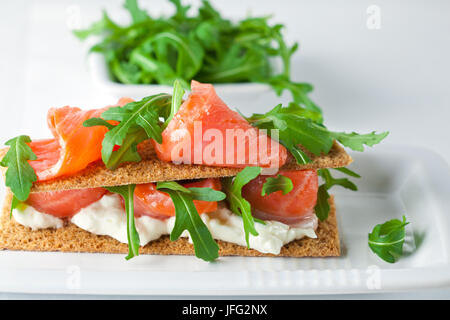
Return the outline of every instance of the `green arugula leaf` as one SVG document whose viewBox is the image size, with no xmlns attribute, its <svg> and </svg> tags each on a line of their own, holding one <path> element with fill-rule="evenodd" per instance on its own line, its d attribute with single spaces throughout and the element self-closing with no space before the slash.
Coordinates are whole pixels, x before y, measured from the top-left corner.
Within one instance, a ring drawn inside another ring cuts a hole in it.
<svg viewBox="0 0 450 320">
<path fill-rule="evenodd" d="M 383 260 L 390 263 L 395 263 L 399 257 L 403 254 L 403 246 L 405 238 L 405 226 L 409 224 L 406 220 L 406 216 L 403 216 L 401 221 L 397 219 L 390 220 L 382 224 L 376 225 L 368 236 L 368 243 L 371 250 Z"/>
<path fill-rule="evenodd" d="M 326 220 L 328 218 L 330 207 L 328 202 L 329 196 L 328 190 L 337 185 L 357 192 L 357 186 L 352 182 L 346 178 L 334 178 L 331 174 L 330 169 L 318 169 L 318 174 L 324 179 L 325 183 L 319 187 L 317 203 L 315 207 L 315 212 L 318 218 L 322 221 Z M 334 169 L 354 177 L 360 177 L 358 174 L 344 167 Z"/>
<path fill-rule="evenodd" d="M 181 0 L 168 0 L 175 5 L 176 9 L 176 13 L 174 17 L 182 21 L 186 19 L 187 17 L 187 13 L 189 10 L 191 6 L 183 6 Z"/>
<path fill-rule="evenodd" d="M 280 130 L 279 136 L 281 141 L 292 147 L 296 146 L 300 144 L 311 152 L 316 155 L 326 154 L 330 151 L 333 144 L 333 140 L 323 128 L 314 123 L 311 119 L 303 118 L 286 114 L 280 114 L 276 116 L 281 120 L 285 120 L 288 129 Z"/>
<path fill-rule="evenodd" d="M 13 210 L 17 208 L 21 208 L 22 205 L 24 205 L 24 203 L 18 199 L 17 198 L 14 194 L 12 197 L 11 203 L 10 214 L 10 218 L 11 220 Z"/>
<path fill-rule="evenodd" d="M 332 147 L 334 140 L 337 140 L 345 146 L 357 151 L 363 151 L 363 145 L 372 146 L 382 141 L 388 134 L 388 132 L 377 134 L 373 132 L 369 134 L 364 134 L 336 132 L 329 131 L 322 123 L 321 114 L 316 111 L 306 109 L 292 102 L 288 107 L 278 105 L 268 112 L 264 114 L 255 114 L 246 118 L 249 123 L 258 128 L 262 129 L 266 129 L 269 134 L 274 129 L 278 129 L 278 138 L 281 144 L 285 146 L 295 158 L 298 164 L 305 164 L 311 161 L 305 152 L 298 147 L 301 145 L 315 155 L 328 154 Z"/>
<path fill-rule="evenodd" d="M 319 187 L 317 197 L 317 202 L 314 208 L 315 213 L 317 217 L 318 217 L 320 221 L 325 221 L 328 217 L 330 209 L 329 200 L 330 196 L 328 192 L 327 186 L 324 184 Z"/>
<path fill-rule="evenodd" d="M 160 121 L 161 116 L 167 124 L 179 108 L 184 91 L 181 86 L 180 82 L 176 81 L 174 87 L 174 95 L 160 94 L 146 97 L 140 101 L 132 102 L 122 107 L 112 107 L 102 113 L 102 118 L 92 118 L 85 121 L 83 125 L 87 127 L 96 126 L 104 126 L 109 129 L 102 143 L 102 158 L 107 168 L 114 170 L 121 164 L 125 162 L 140 162 L 141 158 L 137 150 L 137 145 L 141 142 L 150 138 L 160 143 L 162 142 L 161 132 L 165 127 Z M 107 120 L 119 121 L 119 125 L 112 125 Z M 171 103 L 170 114 L 168 111 L 169 102 Z"/>
<path fill-rule="evenodd" d="M 358 178 L 362 177 L 360 175 L 353 171 L 345 167 L 340 167 L 342 168 L 332 168 L 335 170 L 339 171 L 352 177 Z"/>
<path fill-rule="evenodd" d="M 359 134 L 354 132 L 350 133 L 338 132 L 331 132 L 331 136 L 338 141 L 343 145 L 352 149 L 356 151 L 364 151 L 364 145 L 371 146 L 379 143 L 388 136 L 389 132 L 384 132 L 377 135 L 374 130 L 372 133 L 366 134 Z"/>
<path fill-rule="evenodd" d="M 313 117 L 310 117 L 319 124 L 323 122 L 322 112 L 321 108 L 316 105 L 308 96 L 308 95 L 313 89 L 312 85 L 305 83 L 300 83 L 294 82 L 290 80 L 289 76 L 283 75 L 279 75 L 271 78 L 267 81 L 272 87 L 279 96 L 286 90 L 290 91 L 292 95 L 295 104 L 299 106 L 304 106 L 305 110 L 312 112 Z"/>
<path fill-rule="evenodd" d="M 311 160 L 306 153 L 297 146 L 295 145 L 290 145 L 286 146 L 285 144 L 285 146 L 289 152 L 293 155 L 296 160 L 297 163 L 300 164 L 306 164 L 311 162 Z"/>
<path fill-rule="evenodd" d="M 201 69 L 204 53 L 204 49 L 194 37 L 187 37 L 179 33 L 168 31 L 157 34 L 157 35 L 148 40 L 149 45 L 156 43 L 159 47 L 164 47 L 164 53 L 169 50 L 167 46 L 170 46 L 177 49 L 177 63 L 172 67 L 177 77 L 188 79 L 192 78 Z"/>
<path fill-rule="evenodd" d="M 129 251 L 129 253 L 125 260 L 128 260 L 139 255 L 139 250 L 140 242 L 139 235 L 137 231 L 135 226 L 134 209 L 134 192 L 136 185 L 126 185 L 128 186 L 105 187 L 110 192 L 119 194 L 124 200 L 125 204 L 125 208 L 127 215 L 127 236 Z"/>
<path fill-rule="evenodd" d="M 148 135 L 144 129 L 140 129 L 134 128 L 135 129 L 130 129 L 128 133 L 122 143 L 121 147 L 117 150 L 112 152 L 111 156 L 106 164 L 106 167 L 112 170 L 116 169 L 120 164 L 127 162 L 138 162 L 142 160 L 138 152 L 137 147 L 139 143 L 144 141 L 148 139 Z"/>
<path fill-rule="evenodd" d="M 4 144 L 10 147 L 8 151 L 0 163 L 0 166 L 7 167 L 5 183 L 10 189 L 18 201 L 25 201 L 28 199 L 33 182 L 37 181 L 37 177 L 34 170 L 28 162 L 30 160 L 36 160 L 37 158 L 30 147 L 26 144 L 32 141 L 30 137 L 22 135 L 9 140 Z"/>
<path fill-rule="evenodd" d="M 233 178 L 224 178 L 222 182 L 231 211 L 236 214 L 242 217 L 247 245 L 248 249 L 250 247 L 249 240 L 249 234 L 256 236 L 258 235 L 254 224 L 255 220 L 251 213 L 251 206 L 249 202 L 242 197 L 242 188 L 248 183 L 259 175 L 263 169 L 259 167 L 246 167 Z"/>
<path fill-rule="evenodd" d="M 218 201 L 206 199 L 218 199 L 217 195 L 222 192 L 206 190 L 200 191 L 196 190 L 192 191 L 193 187 L 188 189 L 175 182 L 157 182 L 157 188 L 159 190 L 168 193 L 174 203 L 176 215 L 175 224 L 170 236 L 171 241 L 175 241 L 180 237 L 184 230 L 188 231 L 193 242 L 196 256 L 206 261 L 212 261 L 218 258 L 219 247 L 213 238 L 209 230 L 202 220 L 193 202 L 194 199 L 199 198 L 206 201 Z M 208 188 L 196 188 L 199 189 L 210 189 Z"/>
<path fill-rule="evenodd" d="M 132 18 L 133 22 L 138 23 L 146 20 L 150 18 L 149 17 L 146 11 L 140 9 L 137 3 L 137 0 L 125 0 L 125 2 L 124 6 L 129 12 Z"/>
<path fill-rule="evenodd" d="M 174 191 L 178 191 L 189 194 L 195 200 L 208 201 L 212 202 L 225 200 L 226 196 L 223 192 L 215 190 L 211 188 L 205 187 L 193 187 L 187 188 L 181 185 L 175 181 L 164 181 L 162 182 L 158 182 L 157 188 L 162 189 L 169 189 Z"/>
<path fill-rule="evenodd" d="M 265 114 L 255 114 L 246 119 L 253 125 L 261 129 L 266 129 L 270 135 L 270 130 L 276 129 L 279 130 L 279 140 L 294 156 L 299 164 L 310 162 L 309 158 L 302 150 L 298 148 L 300 144 L 316 155 L 327 154 L 330 150 L 333 144 L 333 138 L 326 129 L 309 118 L 305 118 L 306 113 L 299 115 L 299 108 L 292 105 L 289 107 L 283 107 L 280 104 Z"/>
<path fill-rule="evenodd" d="M 179 184 L 178 182 L 174 181 L 163 181 L 157 183 L 157 189 L 169 189 L 175 191 L 179 191 L 181 192 L 190 194 L 190 193 L 189 189 Z"/>
<path fill-rule="evenodd" d="M 211 4 L 208 0 L 204 0 L 202 1 L 202 5 L 199 9 L 199 14 L 202 18 L 206 20 L 207 19 L 222 20 L 222 19 L 219 12 L 215 9 L 214 9 Z"/>
<path fill-rule="evenodd" d="M 314 122 L 320 125 L 323 121 L 322 114 L 320 111 L 313 111 L 302 107 L 298 104 L 294 102 L 290 102 L 286 108 L 280 108 L 280 113 L 290 114 L 288 115 L 294 114 L 300 117 L 302 117 L 310 119 Z"/>
<path fill-rule="evenodd" d="M 319 169 L 318 172 L 321 177 L 325 180 L 325 182 L 327 189 L 329 189 L 334 186 L 337 185 L 341 186 L 348 189 L 355 191 L 357 191 L 357 186 L 352 182 L 346 178 L 341 178 L 337 179 L 333 177 L 332 176 L 329 170 L 330 169 Z"/>
<path fill-rule="evenodd" d="M 280 174 L 275 178 L 271 177 L 267 178 L 264 184 L 263 185 L 261 195 L 263 196 L 268 195 L 274 192 L 278 191 L 282 191 L 283 196 L 284 195 L 290 192 L 293 188 L 293 184 L 291 179 L 287 177 Z"/>
<path fill-rule="evenodd" d="M 137 162 L 142 160 L 137 150 L 137 145 L 141 142 L 150 138 L 160 143 L 162 142 L 162 127 L 159 120 L 161 110 L 168 107 L 171 100 L 171 96 L 167 94 L 159 94 L 143 98 L 141 101 L 132 102 L 122 107 L 112 107 L 102 113 L 102 118 L 92 118 L 85 121 L 83 125 L 87 127 L 101 125 L 106 126 L 109 130 L 105 135 L 102 145 L 102 159 L 108 169 L 114 170 L 124 162 Z M 119 124 L 114 126 L 106 121 L 111 120 L 119 121 Z M 116 146 L 121 146 L 117 150 L 113 151 Z"/>
<path fill-rule="evenodd" d="M 242 56 L 241 52 L 242 48 L 239 44 L 234 44 L 229 51 L 225 53 L 223 59 L 216 64 L 217 65 L 205 67 L 199 75 L 198 78 L 200 82 L 223 83 L 243 82 L 249 79 L 249 74 L 253 73 L 256 74 L 260 73 L 262 78 L 268 71 L 269 65 L 264 59 L 261 52 L 256 51 L 246 56 Z"/>
<path fill-rule="evenodd" d="M 217 201 L 221 201 L 225 199 L 226 197 L 225 193 L 215 190 L 211 188 L 203 188 L 191 187 L 190 189 L 189 187 L 190 194 L 194 200 L 208 201 L 212 202 Z"/>
<path fill-rule="evenodd" d="M 90 28 L 82 30 L 74 30 L 73 32 L 75 36 L 82 40 L 94 35 L 100 35 L 104 33 L 109 31 L 110 32 L 116 31 L 120 29 L 109 17 L 105 11 L 103 11 L 102 19 L 92 25 Z"/>
<path fill-rule="evenodd" d="M 101 118 L 91 118 L 86 120 L 85 120 L 83 124 L 84 127 L 105 126 L 110 130 L 114 128 L 115 126 L 112 124 Z"/>
<path fill-rule="evenodd" d="M 163 128 L 166 128 L 169 123 L 172 119 L 173 117 L 178 111 L 182 103 L 182 99 L 185 92 L 179 80 L 174 81 L 174 87 L 172 96 L 170 113 L 164 124 Z"/>
</svg>

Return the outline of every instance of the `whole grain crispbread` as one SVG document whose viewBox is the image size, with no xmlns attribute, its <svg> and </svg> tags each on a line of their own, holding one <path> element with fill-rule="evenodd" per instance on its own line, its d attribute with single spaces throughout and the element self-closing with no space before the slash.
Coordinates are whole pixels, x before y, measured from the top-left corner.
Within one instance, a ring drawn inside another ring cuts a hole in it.
<svg viewBox="0 0 450 320">
<path fill-rule="evenodd" d="M 128 246 L 108 236 L 98 236 L 81 229 L 75 225 L 69 222 L 61 229 L 46 229 L 34 231 L 17 223 L 13 218 L 9 219 L 9 211 L 12 196 L 8 192 L 0 218 L 0 250 L 47 251 L 98 253 L 118 253 L 127 254 Z M 340 246 L 334 201 L 333 197 L 330 197 L 330 204 L 331 208 L 329 218 L 325 221 L 319 223 L 316 233 L 318 239 L 304 238 L 285 245 L 278 256 L 287 257 L 327 257 L 340 255 Z M 157 240 L 151 242 L 140 249 L 140 254 L 181 255 L 194 255 L 193 246 L 184 238 L 172 242 L 167 235 Z M 234 244 L 218 240 L 220 256 L 275 256 L 271 254 L 266 254 Z"/>
<path fill-rule="evenodd" d="M 107 169 L 101 161 L 91 164 L 84 170 L 75 175 L 58 178 L 53 180 L 35 183 L 30 192 L 40 192 L 77 189 L 134 184 L 141 184 L 160 181 L 169 181 L 234 176 L 242 169 L 236 168 L 214 167 L 213 166 L 176 164 L 162 161 L 157 158 L 154 150 L 149 140 L 148 140 L 139 145 L 139 152 L 143 160 L 139 162 L 127 163 L 113 171 Z M 342 167 L 351 163 L 352 159 L 339 144 L 335 142 L 330 152 L 326 155 L 316 156 L 304 149 L 313 162 L 307 164 L 301 165 L 296 164 L 295 160 L 290 154 L 286 163 L 281 169 L 301 170 L 308 169 L 331 168 Z M 0 149 L 0 160 L 6 154 L 7 149 Z"/>
</svg>

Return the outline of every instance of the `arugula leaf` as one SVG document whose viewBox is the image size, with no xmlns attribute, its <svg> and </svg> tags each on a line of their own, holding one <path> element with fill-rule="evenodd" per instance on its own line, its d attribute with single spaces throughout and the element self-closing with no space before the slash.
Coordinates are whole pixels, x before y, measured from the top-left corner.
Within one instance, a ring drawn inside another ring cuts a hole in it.
<svg viewBox="0 0 450 320">
<path fill-rule="evenodd" d="M 168 0 L 175 5 L 176 9 L 176 13 L 174 17 L 180 20 L 183 20 L 187 18 L 187 13 L 189 10 L 191 6 L 183 6 L 181 2 L 181 0 Z"/>
<path fill-rule="evenodd" d="M 295 145 L 285 145 L 285 146 L 289 152 L 293 155 L 296 160 L 297 163 L 300 164 L 306 164 L 311 162 L 311 160 L 306 153 L 297 146 Z"/>
<path fill-rule="evenodd" d="M 102 17 L 99 21 L 92 24 L 90 28 L 83 30 L 74 30 L 73 32 L 75 36 L 76 36 L 81 40 L 83 40 L 93 35 L 99 35 L 104 33 L 108 31 L 112 31 L 110 32 L 116 31 L 120 29 L 118 25 L 113 22 L 105 11 L 103 11 L 103 13 Z"/>
<path fill-rule="evenodd" d="M 122 143 L 121 147 L 115 151 L 113 151 L 107 163 L 105 164 L 107 168 L 113 170 L 117 168 L 121 164 L 127 162 L 138 162 L 142 160 L 138 152 L 137 147 L 139 143 L 143 141 L 148 139 L 148 134 L 142 129 L 133 128 L 129 130 L 129 131 Z"/>
<path fill-rule="evenodd" d="M 320 221 L 325 221 L 328 217 L 330 209 L 330 206 L 328 201 L 330 197 L 327 186 L 324 184 L 319 187 L 318 190 L 317 198 L 317 202 L 314 208 L 315 213 L 317 217 L 318 217 Z"/>
<path fill-rule="evenodd" d="M 167 31 L 158 34 L 148 40 L 149 45 L 156 43 L 160 47 L 159 50 L 164 50 L 164 52 L 168 52 L 168 45 L 172 48 L 176 48 L 177 60 L 175 65 L 170 65 L 176 75 L 181 78 L 190 79 L 195 76 L 202 66 L 202 61 L 204 54 L 204 49 L 194 37 L 187 37 L 179 33 Z"/>
<path fill-rule="evenodd" d="M 358 178 L 362 177 L 360 175 L 353 171 L 345 167 L 340 167 L 342 168 L 332 168 L 335 170 L 339 171 L 352 177 Z"/>
<path fill-rule="evenodd" d="M 108 191 L 119 194 L 124 200 L 125 204 L 125 208 L 127 215 L 127 236 L 129 251 L 129 253 L 125 260 L 128 260 L 139 255 L 139 250 L 140 242 L 139 235 L 137 231 L 135 226 L 134 209 L 134 192 L 136 185 L 126 185 L 128 186 L 105 187 Z"/>
<path fill-rule="evenodd" d="M 296 146 L 300 144 L 310 151 L 315 155 L 326 154 L 330 151 L 333 144 L 333 140 L 323 128 L 314 123 L 311 119 L 298 117 L 294 117 L 289 114 L 280 114 L 276 116 L 281 120 L 285 121 L 287 125 L 287 129 L 280 131 L 279 135 L 281 141 L 289 146 Z"/>
<path fill-rule="evenodd" d="M 159 189 L 169 189 L 174 191 L 178 191 L 189 194 L 194 199 L 192 200 L 210 201 L 214 202 L 223 200 L 227 197 L 223 192 L 215 190 L 211 188 L 205 187 L 193 187 L 187 188 L 181 185 L 175 181 L 165 181 L 161 182 L 158 182 L 157 187 Z"/>
<path fill-rule="evenodd" d="M 284 107 L 280 104 L 265 114 L 254 114 L 246 119 L 252 125 L 261 129 L 266 129 L 269 135 L 272 129 L 277 129 L 280 143 L 286 147 L 295 158 L 298 164 L 304 164 L 311 161 L 307 155 L 299 147 L 300 144 L 315 155 L 328 154 L 332 147 L 334 140 L 337 140 L 345 146 L 357 151 L 363 151 L 364 145 L 372 146 L 382 141 L 388 134 L 388 132 L 377 134 L 373 132 L 369 134 L 346 133 L 329 131 L 322 123 L 321 114 L 316 111 L 306 109 L 292 102 L 288 107 Z"/>
<path fill-rule="evenodd" d="M 10 214 L 10 218 L 11 220 L 13 210 L 17 208 L 20 208 L 24 203 L 18 199 L 17 198 L 14 194 L 12 197 L 11 203 Z"/>
<path fill-rule="evenodd" d="M 304 106 L 305 109 L 315 114 L 314 118 L 317 123 L 322 123 L 323 121 L 322 110 L 308 97 L 308 93 L 310 93 L 313 89 L 312 85 L 307 83 L 299 83 L 291 81 L 288 76 L 282 75 L 278 75 L 280 76 L 275 76 L 269 79 L 268 82 L 279 96 L 286 90 L 290 91 L 292 95 L 294 103 L 300 106 Z"/>
<path fill-rule="evenodd" d="M 299 108 L 291 106 L 286 108 L 279 105 L 274 108 L 265 114 L 255 114 L 250 117 L 246 118 L 252 125 L 262 129 L 266 129 L 269 133 L 274 129 L 279 130 L 279 140 L 294 156 L 299 164 L 310 162 L 309 158 L 302 150 L 298 148 L 300 144 L 316 155 L 327 154 L 330 150 L 333 144 L 333 138 L 326 129 L 309 118 L 303 116 L 307 113 L 299 114 Z"/>
<path fill-rule="evenodd" d="M 247 245 L 248 249 L 250 247 L 249 240 L 249 234 L 256 236 L 258 235 L 254 223 L 255 221 L 251 213 L 251 206 L 249 202 L 242 197 L 242 188 L 261 173 L 262 168 L 258 167 L 246 167 L 233 178 L 224 178 L 222 182 L 231 211 L 236 214 L 242 217 Z"/>
<path fill-rule="evenodd" d="M 178 111 L 182 103 L 182 99 L 185 92 L 181 85 L 181 82 L 177 79 L 174 83 L 174 87 L 172 96 L 170 113 L 165 122 L 163 128 L 166 128 L 168 124 L 172 119 L 173 117 Z"/>
<path fill-rule="evenodd" d="M 178 191 L 186 193 L 190 193 L 189 189 L 179 184 L 178 182 L 174 181 L 163 181 L 157 183 L 157 189 L 169 189 L 174 191 Z"/>
<path fill-rule="evenodd" d="M 124 6 L 129 12 L 132 18 L 133 22 L 138 23 L 147 20 L 149 17 L 146 11 L 140 9 L 137 3 L 137 0 L 125 0 L 125 2 Z"/>
<path fill-rule="evenodd" d="M 167 94 L 160 94 L 146 97 L 139 101 L 129 103 L 122 107 L 112 107 L 101 114 L 102 118 L 95 118 L 89 119 L 82 124 L 85 126 L 92 126 L 103 125 L 110 129 L 105 135 L 102 145 L 102 159 L 108 169 L 115 170 L 121 163 L 132 161 L 137 162 L 142 159 L 137 151 L 137 145 L 141 142 L 147 139 L 153 139 L 159 143 L 162 143 L 162 128 L 159 120 L 160 116 L 160 111 L 168 106 L 171 100 L 171 96 Z M 118 125 L 113 126 L 106 121 L 111 120 L 119 121 Z M 113 151 L 116 146 L 121 146 L 117 150 Z"/>
<path fill-rule="evenodd" d="M 188 231 L 193 242 L 196 256 L 206 261 L 212 261 L 218 258 L 219 247 L 213 238 L 209 230 L 202 220 L 193 202 L 195 199 L 207 201 L 217 201 L 224 198 L 223 193 L 209 188 L 186 188 L 173 181 L 171 182 L 157 182 L 157 189 L 159 190 L 168 193 L 174 203 L 176 215 L 175 224 L 170 236 L 171 241 L 175 241 L 180 237 L 184 230 Z M 200 191 L 197 189 L 205 189 Z"/>
<path fill-rule="evenodd" d="M 337 179 L 333 177 L 332 176 L 329 170 L 330 169 L 319 169 L 318 172 L 321 177 L 325 180 L 325 182 L 327 189 L 329 189 L 334 186 L 337 185 L 341 186 L 348 189 L 355 191 L 357 191 L 357 186 L 352 182 L 346 178 L 341 178 Z"/>
<path fill-rule="evenodd" d="M 184 92 L 180 82 L 176 81 L 174 85 L 174 92 L 172 96 L 165 94 L 160 94 L 146 97 L 139 101 L 129 103 L 122 107 L 112 107 L 101 114 L 102 118 L 92 118 L 87 120 L 82 124 L 86 127 L 97 126 L 104 126 L 109 129 L 102 143 L 102 159 L 108 169 L 114 170 L 121 164 L 125 162 L 140 162 L 141 158 L 137 150 L 137 145 L 141 142 L 148 139 L 154 139 L 157 143 L 162 143 L 162 131 L 178 110 L 180 106 Z M 120 122 L 115 126 L 106 120 L 112 120 Z M 159 118 L 164 118 L 165 122 L 161 123 Z M 168 111 L 171 103 L 170 114 Z"/>
<path fill-rule="evenodd" d="M 352 182 L 346 178 L 334 178 L 331 174 L 330 169 L 318 169 L 318 174 L 324 179 L 325 183 L 319 187 L 318 194 L 317 203 L 314 209 L 316 214 L 318 218 L 322 221 L 326 220 L 328 218 L 330 207 L 328 201 L 330 196 L 328 192 L 329 189 L 336 185 L 355 191 L 357 191 L 357 186 Z M 336 168 L 334 169 L 351 176 L 359 178 L 361 176 L 356 173 L 344 167 L 340 168 Z"/>
<path fill-rule="evenodd" d="M 354 132 L 350 133 L 338 132 L 331 132 L 331 136 L 338 141 L 343 145 L 352 149 L 356 151 L 364 151 L 364 145 L 371 146 L 379 143 L 388 136 L 389 132 L 384 132 L 377 135 L 374 131 L 368 134 L 359 134 Z"/>
<path fill-rule="evenodd" d="M 34 170 L 28 162 L 30 160 L 36 160 L 37 158 L 30 147 L 26 144 L 32 141 L 30 137 L 22 135 L 9 140 L 4 144 L 10 147 L 8 151 L 0 163 L 0 166 L 7 167 L 5 183 L 10 189 L 14 195 L 15 199 L 19 201 L 25 201 L 28 199 L 33 182 L 37 181 L 37 177 Z"/>
<path fill-rule="evenodd" d="M 403 245 L 405 238 L 405 226 L 409 224 L 406 220 L 406 216 L 403 216 L 401 221 L 397 219 L 390 220 L 382 224 L 376 225 L 368 236 L 368 243 L 371 250 L 383 260 L 390 263 L 395 263 L 399 256 L 403 255 Z"/>
<path fill-rule="evenodd" d="M 190 189 L 189 187 L 190 194 L 194 200 L 209 201 L 221 201 L 225 199 L 226 197 L 225 193 L 209 188 L 203 188 L 191 187 Z"/>
<path fill-rule="evenodd" d="M 86 120 L 85 120 L 83 124 L 84 127 L 104 126 L 110 130 L 114 128 L 116 126 L 112 124 L 101 118 L 91 118 Z"/>
<path fill-rule="evenodd" d="M 204 0 L 202 1 L 202 5 L 199 9 L 199 14 L 202 18 L 206 20 L 207 19 L 221 20 L 222 19 L 219 12 L 215 9 L 214 9 L 211 4 L 208 0 Z M 177 2 L 180 0 L 176 0 Z"/>
<path fill-rule="evenodd" d="M 293 184 L 291 179 L 287 177 L 280 174 L 275 178 L 271 177 L 267 178 L 264 184 L 263 185 L 261 195 L 263 196 L 268 195 L 274 192 L 278 191 L 282 191 L 283 196 L 284 195 L 290 192 L 293 188 Z"/>
<path fill-rule="evenodd" d="M 294 102 L 290 102 L 286 108 L 280 108 L 280 112 L 282 113 L 289 114 L 294 114 L 298 116 L 311 119 L 314 123 L 321 124 L 323 121 L 323 119 L 321 111 L 315 111 L 304 108 L 300 105 Z"/>
</svg>

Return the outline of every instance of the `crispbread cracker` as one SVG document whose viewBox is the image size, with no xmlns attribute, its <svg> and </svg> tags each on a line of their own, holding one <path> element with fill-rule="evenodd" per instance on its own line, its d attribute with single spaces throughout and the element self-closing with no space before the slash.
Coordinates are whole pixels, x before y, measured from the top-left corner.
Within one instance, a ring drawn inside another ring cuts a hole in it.
<svg viewBox="0 0 450 320">
<path fill-rule="evenodd" d="M 234 176 L 243 169 L 206 166 L 202 165 L 178 165 L 162 161 L 157 158 L 154 150 L 148 139 L 139 146 L 139 152 L 143 160 L 137 163 L 127 163 L 113 171 L 107 169 L 101 161 L 91 164 L 84 170 L 72 176 L 63 177 L 48 181 L 35 183 L 30 192 L 40 192 L 113 186 L 133 184 L 141 184 L 159 181 L 169 181 Z M 296 164 L 295 160 L 289 153 L 289 157 L 282 169 L 302 170 L 307 169 L 332 168 L 342 167 L 351 163 L 352 159 L 339 144 L 335 142 L 328 155 L 316 156 L 305 150 L 312 162 L 307 164 L 301 165 Z M 0 149 L 0 160 L 6 153 L 7 149 Z"/>
<path fill-rule="evenodd" d="M 94 253 L 118 253 L 127 254 L 128 246 L 108 236 L 98 236 L 81 229 L 71 223 L 60 229 L 47 229 L 34 231 L 17 223 L 13 218 L 9 219 L 9 210 L 11 203 L 11 194 L 8 193 L 0 218 L 0 249 L 9 250 L 38 251 L 83 252 Z M 284 246 L 278 256 L 287 257 L 324 257 L 340 255 L 340 245 L 333 197 L 330 197 L 330 214 L 327 220 L 319 223 L 316 233 L 318 239 L 305 238 L 294 241 Z M 157 240 L 151 242 L 140 249 L 140 254 L 183 255 L 194 255 L 193 246 L 184 238 L 172 242 L 167 235 Z M 234 244 L 222 241 L 217 241 L 220 247 L 219 256 L 275 256 L 271 254 L 266 254 Z"/>
</svg>

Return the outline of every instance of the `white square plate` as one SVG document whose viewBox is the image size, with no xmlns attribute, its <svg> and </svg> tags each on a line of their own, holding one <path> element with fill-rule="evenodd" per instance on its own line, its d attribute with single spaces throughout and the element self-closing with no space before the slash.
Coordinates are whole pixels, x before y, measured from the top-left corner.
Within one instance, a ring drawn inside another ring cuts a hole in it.
<svg viewBox="0 0 450 320">
<path fill-rule="evenodd" d="M 380 146 L 362 153 L 351 153 L 355 161 L 350 167 L 363 176 L 357 182 L 360 191 L 353 192 L 337 188 L 332 192 L 336 195 L 337 212 L 343 250 L 341 258 L 262 258 L 234 257 L 220 258 L 216 263 L 206 263 L 190 256 L 141 256 L 126 262 L 123 255 L 99 254 L 15 252 L 6 251 L 0 252 L 0 291 L 8 292 L 160 295 L 277 295 L 372 292 L 441 287 L 450 285 L 450 262 L 449 258 L 450 228 L 449 212 L 450 204 L 450 170 L 445 161 L 435 154 L 425 149 L 400 146 Z M 371 252 L 367 243 L 367 235 L 376 224 L 405 215 L 411 223 L 407 228 L 407 238 L 404 257 L 396 264 L 385 263 Z"/>
</svg>

